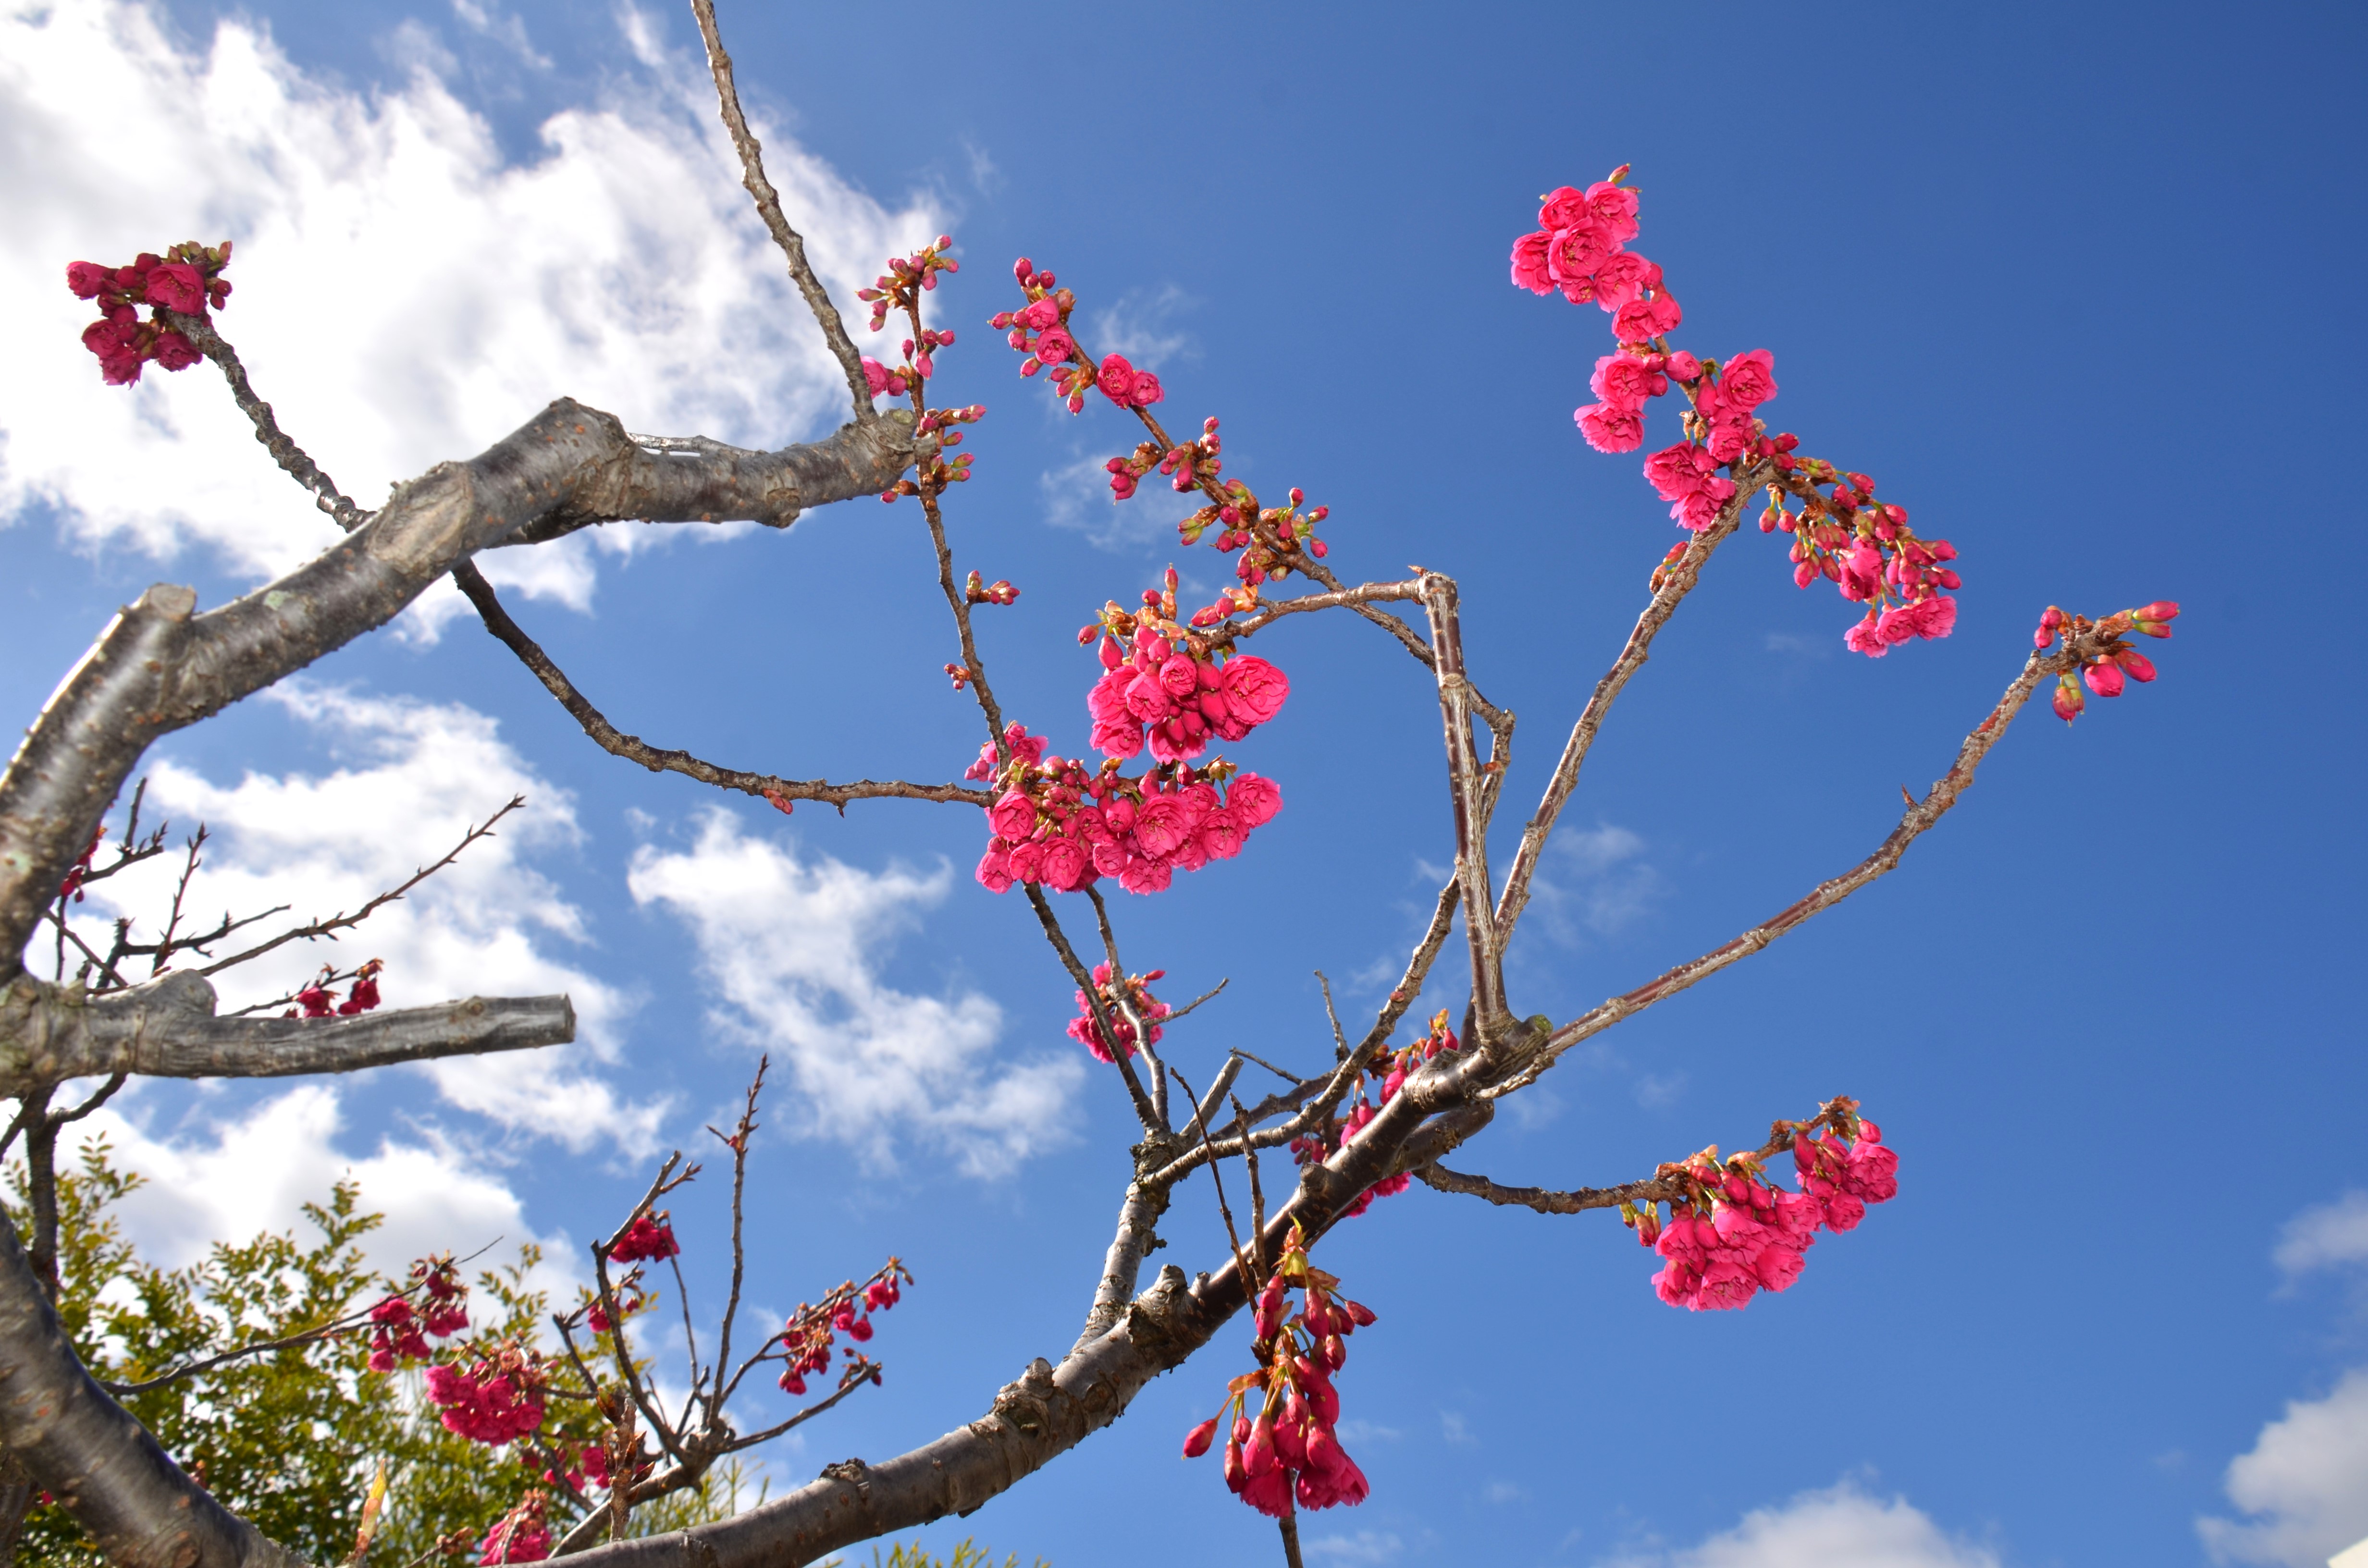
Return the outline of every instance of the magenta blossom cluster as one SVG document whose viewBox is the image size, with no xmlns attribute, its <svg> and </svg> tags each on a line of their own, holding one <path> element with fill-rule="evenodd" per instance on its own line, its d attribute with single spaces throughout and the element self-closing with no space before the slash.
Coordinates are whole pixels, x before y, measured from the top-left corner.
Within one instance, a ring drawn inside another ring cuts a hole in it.
<svg viewBox="0 0 2368 1568">
<path fill-rule="evenodd" d="M 1359 1137 L 1415 1071 L 1441 1053 L 1460 1050 L 1461 1041 L 1448 1024 L 1448 1013 L 1443 1009 L 1432 1017 L 1428 1033 L 1422 1038 L 1383 1057 L 1358 1084 L 1348 1114 L 1341 1119 L 1337 1146 L 1343 1149 Z M 1343 1219 L 1360 1217 L 1377 1199 L 1403 1194 L 1411 1183 L 1410 1173 L 1402 1172 L 1384 1177 L 1366 1189 L 1342 1213 Z M 1310 1135 L 1294 1140 L 1291 1145 L 1295 1161 L 1303 1166 L 1324 1160 L 1331 1152 L 1320 1137 Z"/>
<path fill-rule="evenodd" d="M 1713 527 L 1736 500 L 1740 465 L 1764 461 L 1774 472 L 1761 531 L 1792 531 L 1795 582 L 1804 587 L 1822 574 L 1867 612 L 1844 639 L 1852 650 L 1879 657 L 1904 641 L 1946 637 L 1953 628 L 1956 605 L 1942 593 L 1960 586 L 1948 541 L 1918 540 L 1907 528 L 1905 508 L 1873 501 L 1873 481 L 1797 455 L 1797 437 L 1770 433 L 1759 415 L 1778 392 L 1770 352 L 1754 348 L 1721 363 L 1669 347 L 1668 335 L 1683 319 L 1658 267 L 1623 248 L 1638 233 L 1636 194 L 1622 185 L 1626 165 L 1583 191 L 1564 186 L 1543 199 L 1537 230 L 1515 243 L 1512 266 L 1514 283 L 1542 294 L 1558 289 L 1575 304 L 1592 301 L 1611 313 L 1616 352 L 1598 358 L 1590 384 L 1598 402 L 1575 411 L 1574 418 L 1588 444 L 1608 454 L 1633 451 L 1644 446 L 1645 409 L 1675 383 L 1685 392 L 1684 440 L 1650 454 L 1644 474 L 1680 526 L 1698 534 Z M 1784 505 L 1788 496 L 1803 504 L 1797 516 Z"/>
<path fill-rule="evenodd" d="M 1228 1489 L 1261 1514 L 1281 1518 L 1299 1509 L 1360 1505 L 1370 1494 L 1370 1483 L 1338 1439 L 1340 1400 L 1333 1380 L 1346 1362 L 1345 1337 L 1377 1320 L 1369 1309 L 1338 1294 L 1338 1278 L 1312 1266 L 1307 1257 L 1304 1234 L 1295 1223 L 1282 1257 L 1253 1303 L 1258 1369 L 1231 1380 L 1224 1406 L 1189 1433 L 1182 1451 L 1187 1459 L 1207 1454 L 1221 1426 L 1229 1426 L 1223 1471 Z M 1258 1392 L 1261 1405 L 1254 1418 L 1246 1408 L 1249 1393 Z M 1301 1293 L 1300 1311 L 1292 1312 L 1290 1294 L 1295 1285 Z"/>
<path fill-rule="evenodd" d="M 1289 695 L 1289 679 L 1279 668 L 1259 657 L 1176 644 L 1148 627 L 1138 630 L 1127 647 L 1105 634 L 1099 646 L 1104 675 L 1088 692 L 1087 705 L 1092 723 L 1090 744 L 1109 756 L 1128 760 L 1147 748 L 1159 763 L 1187 761 L 1202 756 L 1212 739 L 1236 743 L 1278 713 Z"/>
<path fill-rule="evenodd" d="M 1036 270 L 1029 257 L 1020 257 L 1014 262 L 1013 274 L 1027 301 L 1020 310 L 996 312 L 990 320 L 991 327 L 1008 332 L 1010 347 L 1027 356 L 1019 369 L 1024 378 L 1050 369 L 1054 392 L 1073 415 L 1083 411 L 1085 391 L 1098 387 L 1111 403 L 1121 409 L 1144 409 L 1164 401 L 1164 392 L 1155 372 L 1133 366 L 1124 356 L 1112 352 L 1095 364 L 1078 345 L 1067 325 L 1077 302 L 1073 291 L 1057 286 L 1054 273 Z"/>
<path fill-rule="evenodd" d="M 639 1214 L 629 1223 L 610 1250 L 609 1256 L 615 1262 L 632 1263 L 648 1260 L 662 1260 L 677 1256 L 681 1250 L 666 1211 Z"/>
<path fill-rule="evenodd" d="M 1031 766 L 1016 761 L 1005 769 L 1007 790 L 989 810 L 990 841 L 974 874 L 978 882 L 999 894 L 1018 881 L 1061 892 L 1078 892 L 1109 875 L 1132 893 L 1165 892 L 1177 870 L 1190 871 L 1238 854 L 1250 832 L 1271 819 L 1281 807 L 1281 792 L 1271 781 L 1219 761 L 1200 770 L 1187 765 L 1162 765 L 1134 778 L 1119 776 L 1115 760 L 1090 775 L 1083 764 L 1051 756 Z"/>
<path fill-rule="evenodd" d="M 2095 653 L 2083 659 L 2078 682 L 2068 670 L 2061 674 L 2052 701 L 2055 713 L 2069 724 L 2086 707 L 2080 686 L 2102 699 L 2121 696 L 2128 680 L 2150 684 L 2157 676 L 2154 662 L 2123 639 L 2128 631 L 2159 640 L 2172 636 L 2170 622 L 2180 615 L 2180 605 L 2173 601 L 2157 601 L 2094 623 L 2081 616 L 2067 616 L 2055 606 L 2047 607 L 2033 635 L 2034 646 L 2044 651 L 2059 634 L 2067 637 L 2094 631 L 2103 639 Z"/>
<path fill-rule="evenodd" d="M 1760 1290 L 1782 1291 L 1798 1278 L 1818 1229 L 1845 1233 L 1861 1223 L 1867 1204 L 1886 1201 L 1897 1193 L 1897 1155 L 1883 1143 L 1875 1123 L 1850 1118 L 1855 1134 L 1849 1140 L 1803 1130 L 1793 1144 L 1801 1192 L 1788 1192 L 1767 1182 L 1753 1158 L 1730 1159 L 1723 1168 L 1706 1153 L 1688 1165 L 1696 1192 L 1691 1200 L 1674 1203 L 1671 1218 L 1663 1224 L 1656 1204 L 1640 1214 L 1623 1204 L 1623 1217 L 1637 1227 L 1640 1241 L 1665 1260 L 1652 1282 L 1662 1301 L 1696 1311 L 1740 1309 Z"/>
<path fill-rule="evenodd" d="M 497 1565 L 534 1562 L 549 1559 L 553 1545 L 548 1526 L 545 1498 L 541 1491 L 529 1491 L 523 1501 L 501 1517 L 488 1531 L 481 1543 L 480 1568 L 494 1568 Z"/>
<path fill-rule="evenodd" d="M 165 256 L 142 252 L 130 266 L 112 267 L 80 260 L 68 265 L 66 284 L 76 298 L 93 301 L 102 316 L 84 330 L 82 342 L 97 358 L 107 385 L 136 384 L 146 363 L 154 361 L 171 372 L 188 367 L 201 357 L 189 339 L 168 322 L 167 312 L 201 318 L 225 305 L 233 285 L 221 275 L 230 259 L 232 242 L 211 247 L 190 242 L 172 247 Z M 150 319 L 142 321 L 138 307 L 149 306 Z"/>
<path fill-rule="evenodd" d="M 468 1327 L 466 1302 L 468 1289 L 448 1256 L 416 1262 L 411 1271 L 413 1288 L 421 1291 L 422 1302 L 416 1309 L 405 1295 L 391 1296 L 371 1308 L 368 1317 L 372 1326 L 368 1364 L 372 1372 L 390 1373 L 403 1361 L 426 1361 L 433 1354 L 427 1337 L 445 1338 Z"/>
<path fill-rule="evenodd" d="M 800 1304 L 776 1337 L 777 1353 L 785 1364 L 778 1386 L 795 1398 L 807 1393 L 807 1376 L 827 1370 L 833 1358 L 836 1336 L 842 1333 L 859 1343 L 869 1342 L 875 1334 L 871 1314 L 890 1310 L 901 1301 L 901 1283 L 912 1283 L 912 1276 L 894 1258 L 861 1288 L 848 1281 L 830 1292 L 820 1305 Z M 850 1366 L 847 1378 L 867 1377 L 877 1385 L 882 1380 L 882 1371 L 859 1352 L 846 1351 Z"/>
<path fill-rule="evenodd" d="M 1144 974 L 1125 976 L 1114 983 L 1112 966 L 1105 962 L 1095 966 L 1091 972 L 1097 994 L 1109 1017 L 1117 1049 L 1095 1018 L 1092 1002 L 1084 990 L 1075 993 L 1079 1015 L 1068 1022 L 1066 1032 L 1104 1063 L 1115 1063 L 1121 1054 L 1132 1057 L 1137 1050 L 1136 1028 L 1127 1016 L 1129 1011 L 1144 1024 L 1150 1044 L 1156 1045 L 1164 1035 L 1163 1021 L 1171 1009 L 1149 992 L 1149 983 L 1164 977 L 1165 970 L 1154 970 Z"/>
<path fill-rule="evenodd" d="M 520 1346 L 513 1340 L 473 1358 L 466 1367 L 446 1363 L 432 1364 L 426 1372 L 427 1392 L 439 1409 L 440 1423 L 458 1436 L 491 1446 L 501 1446 L 529 1435 L 541 1427 L 546 1414 L 547 1379 L 539 1353 Z"/>
<path fill-rule="evenodd" d="M 287 1017 L 353 1017 L 377 1008 L 381 1004 L 378 978 L 384 969 L 382 960 L 375 958 L 364 963 L 352 978 L 353 983 L 342 1003 L 331 985 L 336 974 L 335 966 L 324 966 L 314 981 L 293 995 L 297 1006 L 282 1015 Z"/>
</svg>

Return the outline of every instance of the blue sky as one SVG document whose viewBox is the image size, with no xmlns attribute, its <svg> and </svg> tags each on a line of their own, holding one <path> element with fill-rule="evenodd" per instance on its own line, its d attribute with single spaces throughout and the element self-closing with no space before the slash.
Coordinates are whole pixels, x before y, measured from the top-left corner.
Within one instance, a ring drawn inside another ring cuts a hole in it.
<svg viewBox="0 0 2368 1568">
<path fill-rule="evenodd" d="M 1622 1180 L 1839 1093 L 1860 1096 L 1903 1155 L 1903 1197 L 1822 1245 L 1799 1286 L 1717 1318 L 1671 1312 L 1608 1216 L 1513 1216 L 1417 1188 L 1324 1246 L 1381 1319 L 1342 1381 L 1373 1501 L 1309 1522 L 1312 1556 L 1331 1562 L 2308 1563 L 2368 1531 L 2368 1085 L 2346 953 L 2361 936 L 2358 645 L 2342 634 L 2361 566 L 2358 14 L 2333 6 L 1198 9 L 1115 14 L 1076 6 L 882 23 L 876 7 L 741 7 L 723 14 L 745 93 L 840 298 L 888 247 L 952 232 L 966 269 L 935 298 L 960 340 L 940 386 L 991 411 L 951 506 L 958 559 L 1024 597 L 985 620 L 998 690 L 1014 716 L 1079 746 L 1092 672 L 1073 629 L 1172 562 L 1204 588 L 1218 557 L 1179 554 L 1156 488 L 1114 513 L 1098 466 L 1132 439 L 1108 408 L 1064 415 L 984 325 L 1025 253 L 1077 290 L 1099 335 L 1159 372 L 1172 426 L 1223 418 L 1230 472 L 1330 506 L 1332 563 L 1353 581 L 1414 561 L 1461 581 L 1472 668 L 1523 722 L 1508 815 L 1517 821 L 1674 537 L 1633 459 L 1588 450 L 1568 415 L 1604 348 L 1603 317 L 1511 289 L 1504 255 L 1535 196 L 1634 164 L 1657 259 L 1700 354 L 1766 347 L 1804 449 L 1877 476 L 1924 533 L 1952 539 L 1966 580 L 1956 635 L 1874 664 L 1844 653 L 1848 609 L 1748 532 L 1722 551 L 1591 757 L 1512 977 L 1516 1007 L 1565 1017 L 1733 935 L 1857 861 L 2017 668 L 2046 605 L 2182 601 L 2161 676 L 2067 731 L 2028 714 L 1898 873 L 1749 962 L 1606 1037 L 1464 1158 L 1501 1181 Z M 438 850 L 516 787 L 535 803 L 484 864 L 376 938 L 391 1001 L 566 987 L 588 1017 L 564 1059 L 289 1087 L 147 1087 L 114 1134 L 181 1190 L 148 1212 L 158 1243 L 285 1222 L 337 1169 L 427 1247 L 601 1229 L 638 1189 L 650 1153 L 705 1135 L 764 1042 L 791 1062 L 762 1171 L 761 1299 L 787 1305 L 896 1251 L 922 1280 L 883 1337 L 879 1395 L 853 1402 L 778 1465 L 899 1451 L 969 1417 L 1075 1334 L 1123 1179 L 1127 1119 L 1061 1032 L 1071 993 L 1017 901 L 967 879 L 985 831 L 963 809 L 882 803 L 786 820 L 595 751 L 506 653 L 436 606 L 159 750 L 159 793 L 222 827 L 222 901 L 291 883 L 326 906 Z M 0 449 L 0 687 L 27 718 L 112 608 L 160 577 L 219 602 L 318 546 L 325 529 L 198 371 L 105 392 L 74 341 L 81 307 L 53 282 L 65 260 L 232 235 L 241 289 L 222 323 L 285 421 L 364 503 L 564 392 L 632 426 L 777 443 L 825 426 L 830 377 L 728 170 L 716 162 L 687 14 L 488 5 L 8 6 L 0 37 L 17 307 Z M 729 763 L 795 775 L 951 777 L 979 741 L 911 508 L 840 506 L 785 535 L 615 540 L 494 565 L 520 618 L 622 728 Z M 1240 859 L 1121 901 L 1131 964 L 1166 966 L 1172 1001 L 1231 978 L 1177 1029 L 1189 1074 L 1238 1045 L 1313 1064 L 1328 1044 L 1312 970 L 1369 1009 L 1451 855 L 1430 689 L 1382 637 L 1350 619 L 1277 630 L 1284 716 L 1235 753 L 1289 801 Z M 966 1522 L 1063 1566 L 1269 1551 L 1272 1532 L 1173 1453 L 1242 1348 L 1229 1340 L 1146 1392 L 1131 1417 Z M 1179 1196 L 1169 1233 L 1188 1268 L 1221 1245 L 1205 1187 Z M 677 1205 L 694 1256 L 713 1259 L 722 1193 Z"/>
</svg>

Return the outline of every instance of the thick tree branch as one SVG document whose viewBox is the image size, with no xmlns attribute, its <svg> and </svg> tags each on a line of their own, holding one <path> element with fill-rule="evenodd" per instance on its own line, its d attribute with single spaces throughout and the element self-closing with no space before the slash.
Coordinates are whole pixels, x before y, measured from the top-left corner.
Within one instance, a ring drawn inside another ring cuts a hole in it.
<svg viewBox="0 0 2368 1568">
<path fill-rule="evenodd" d="M 52 696 L 0 779 L 0 978 L 14 974 L 29 932 L 147 747 L 154 739 L 203 719 L 393 619 L 435 580 L 477 551 L 524 537 L 550 537 L 592 522 L 629 518 L 722 520 L 746 517 L 785 527 L 803 507 L 884 490 L 915 457 L 909 425 L 891 418 L 846 426 L 826 441 L 768 454 L 655 455 L 633 443 L 615 417 L 563 399 L 475 460 L 441 465 L 397 488 L 384 509 L 315 560 L 243 598 L 199 617 L 191 589 L 160 585 L 120 614 Z"/>
<path fill-rule="evenodd" d="M 768 800 L 820 801 L 841 808 L 855 799 L 898 798 L 989 806 L 995 798 L 991 792 L 957 783 L 924 785 L 893 780 L 834 784 L 822 780 L 795 780 L 725 767 L 705 761 L 686 751 L 653 747 L 637 736 L 620 733 L 507 613 L 491 586 L 471 562 L 455 567 L 451 578 L 478 611 L 488 632 L 507 646 L 603 750 L 655 771 L 674 772 L 714 787 Z"/>
<path fill-rule="evenodd" d="M 301 1568 L 302 1560 L 258 1534 L 186 1475 L 142 1426 L 96 1383 L 82 1367 L 10 1224 L 0 1223 L 0 1440 L 40 1484 L 56 1496 L 117 1568 Z"/>
<path fill-rule="evenodd" d="M 265 1077 L 347 1072 L 378 1065 L 567 1043 L 575 1038 L 575 1016 L 567 997 L 472 998 L 434 1006 L 374 1012 L 344 1018 L 218 1018 L 214 988 L 200 974 L 183 971 L 96 998 L 20 974 L 0 995 L 0 1095 L 18 1096 L 73 1078 L 117 1074 L 173 1077 Z"/>
<path fill-rule="evenodd" d="M 1527 825 L 1495 910 L 1498 939 L 1508 942 L 1529 899 L 1530 885 L 1547 839 L 1575 787 L 1587 755 L 1611 704 L 1647 658 L 1655 637 L 1699 582 L 1701 572 L 1713 551 L 1736 530 L 1743 507 L 1766 482 L 1771 466 L 1760 463 L 1736 475 L 1737 489 L 1709 527 L 1692 540 L 1682 556 L 1661 575 L 1660 584 L 1610 669 L 1601 677 L 1577 720 L 1538 809 Z"/>
</svg>

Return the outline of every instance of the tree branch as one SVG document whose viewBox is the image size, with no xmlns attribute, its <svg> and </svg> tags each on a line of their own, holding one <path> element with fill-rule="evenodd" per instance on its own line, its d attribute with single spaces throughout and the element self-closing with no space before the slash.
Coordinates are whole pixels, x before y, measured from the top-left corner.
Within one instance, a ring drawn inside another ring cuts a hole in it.
<svg viewBox="0 0 2368 1568">
<path fill-rule="evenodd" d="M 770 234 L 786 257 L 791 275 L 818 322 L 825 343 L 847 376 L 858 421 L 876 419 L 872 396 L 857 351 L 834 304 L 807 261 L 803 239 L 788 223 L 776 190 L 762 167 L 760 143 L 747 126 L 736 92 L 733 63 L 722 42 L 712 0 L 690 0 L 709 59 L 723 122 L 733 140 L 744 168 L 744 183 Z"/>
<path fill-rule="evenodd" d="M 0 1442 L 66 1508 L 116 1568 L 302 1568 L 302 1560 L 261 1535 L 188 1478 L 143 1428 L 95 1382 L 85 1369 L 25 1255 L 13 1225 L 0 1224 Z"/>
<path fill-rule="evenodd" d="M 1896 868 L 1911 843 L 1941 819 L 1971 784 L 1979 763 L 1999 738 L 2042 679 L 2077 667 L 2106 640 L 2091 632 L 2068 641 L 2061 652 L 2034 652 L 1993 710 L 1965 738 L 1954 764 L 1921 801 L 1911 801 L 1898 824 L 1875 852 L 1849 871 L 1819 884 L 1808 895 L 1724 945 L 1593 1009 L 1559 1028 L 1510 1063 L 1519 1070 L 1484 1091 L 1492 1099 L 1517 1091 L 1533 1081 L 1573 1046 L 1753 953 Z"/>
<path fill-rule="evenodd" d="M 844 809 L 848 801 L 863 799 L 897 798 L 990 806 L 993 793 L 957 783 L 924 785 L 897 781 L 860 780 L 849 784 L 793 780 L 720 767 L 684 751 L 656 748 L 634 735 L 620 733 L 509 615 L 473 562 L 463 562 L 452 571 L 452 580 L 475 607 L 488 632 L 509 648 L 601 749 L 654 771 L 674 772 L 714 787 L 768 800 L 818 801 Z"/>
<path fill-rule="evenodd" d="M 772 453 L 656 456 L 633 444 L 616 418 L 563 398 L 476 459 L 439 466 L 399 487 L 380 513 L 311 562 L 224 608 L 197 617 L 194 591 L 161 584 L 117 616 L 50 700 L 0 778 L 0 980 L 17 973 L 30 931 L 150 743 L 262 688 L 393 619 L 435 580 L 476 551 L 527 537 L 551 538 L 593 522 L 628 518 L 718 520 L 745 517 L 784 527 L 805 506 L 884 490 L 915 456 L 909 424 L 891 418 L 846 426 L 826 441 Z"/>
<path fill-rule="evenodd" d="M 1610 708 L 1636 671 L 1647 661 L 1652 642 L 1698 581 L 1710 555 L 1737 529 L 1743 506 L 1765 482 L 1773 465 L 1759 464 L 1738 475 L 1736 494 L 1724 506 L 1710 528 L 1694 537 L 1679 561 L 1668 568 L 1612 665 L 1600 680 L 1576 723 L 1538 809 L 1526 826 L 1495 912 L 1498 939 L 1508 942 L 1529 899 L 1530 884 L 1548 837 L 1575 787 L 1587 755 Z"/>
<path fill-rule="evenodd" d="M 1487 861 L 1486 822 L 1481 767 L 1472 734 L 1472 690 L 1464 671 L 1455 583 L 1442 574 L 1427 573 L 1421 578 L 1422 600 L 1429 617 L 1445 738 L 1456 842 L 1456 869 L 1471 954 L 1473 994 L 1484 1040 L 1493 1039 L 1508 1017 L 1502 974 L 1502 950 L 1494 924 L 1494 890 Z"/>
<path fill-rule="evenodd" d="M 218 1018 L 212 984 L 196 972 L 181 971 L 96 998 L 20 974 L 0 995 L 0 1095 L 18 1096 L 73 1078 L 116 1074 L 174 1077 L 264 1077 L 347 1072 L 391 1063 L 562 1044 L 574 1040 L 575 1016 L 567 997 L 473 998 L 431 1006 L 332 1018 Z"/>
</svg>

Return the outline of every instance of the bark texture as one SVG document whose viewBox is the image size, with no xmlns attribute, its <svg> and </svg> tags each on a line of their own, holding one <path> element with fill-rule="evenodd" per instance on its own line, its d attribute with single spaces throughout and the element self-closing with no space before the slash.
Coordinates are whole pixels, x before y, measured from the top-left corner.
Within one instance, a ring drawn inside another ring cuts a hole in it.
<svg viewBox="0 0 2368 1568">
<path fill-rule="evenodd" d="M 118 1074 L 176 1077 L 264 1077 L 345 1072 L 395 1062 L 564 1044 L 575 1038 L 575 1016 L 568 997 L 470 998 L 437 1006 L 327 1018 L 217 1018 L 214 987 L 195 972 L 177 972 L 95 999 L 21 974 L 0 994 L 0 1095 L 17 1096 L 68 1079 Z"/>
</svg>

